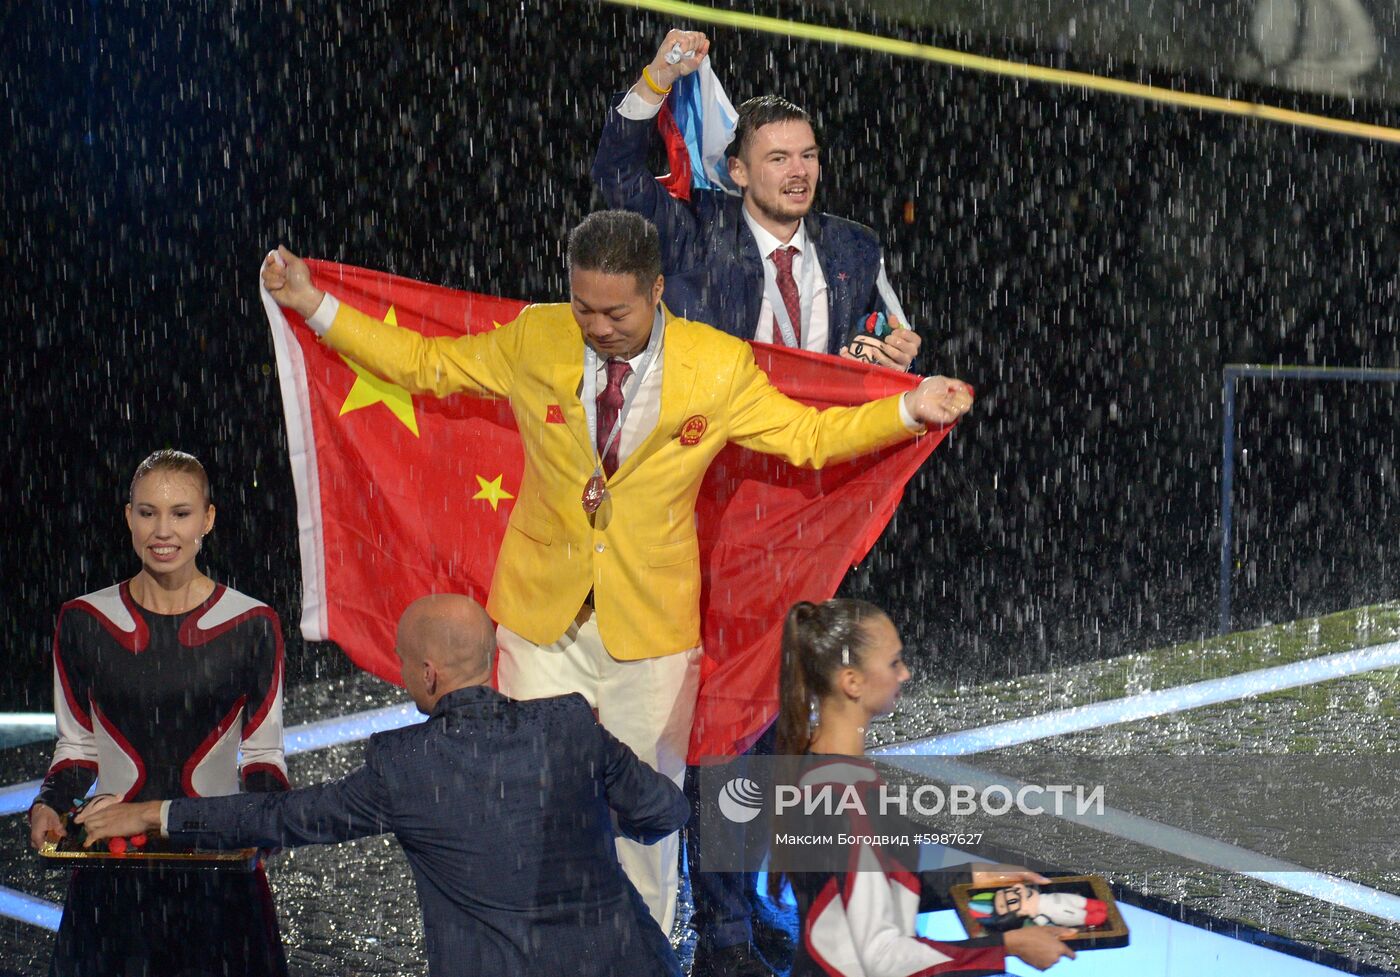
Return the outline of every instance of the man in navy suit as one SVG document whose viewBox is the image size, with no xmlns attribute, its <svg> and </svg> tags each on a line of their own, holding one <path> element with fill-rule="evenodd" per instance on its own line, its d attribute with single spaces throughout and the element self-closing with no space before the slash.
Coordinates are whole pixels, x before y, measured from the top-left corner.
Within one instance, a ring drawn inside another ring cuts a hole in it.
<svg viewBox="0 0 1400 977">
<path fill-rule="evenodd" d="M 398 837 L 413 871 L 423 916 L 430 975 L 680 975 L 679 964 L 667 940 L 617 862 L 612 819 L 633 839 L 652 843 L 681 827 L 690 812 L 683 794 L 670 780 L 654 772 L 598 724 L 582 696 L 576 694 L 530 701 L 509 700 L 487 686 L 495 647 L 495 630 L 481 606 L 466 596 L 434 595 L 413 603 L 398 622 L 397 645 L 404 683 L 427 721 L 371 737 L 362 768 L 337 781 L 284 793 L 102 805 L 95 801 L 80 819 L 87 829 L 87 843 L 161 829 L 176 845 L 220 848 L 333 843 L 392 831 Z"/>
<path fill-rule="evenodd" d="M 854 343 L 870 313 L 880 312 L 909 326 L 883 277 L 881 249 L 874 232 L 866 226 L 811 209 L 820 176 L 819 148 L 808 113 L 785 99 L 768 94 L 742 103 L 727 172 L 743 196 L 693 188 L 689 205 L 672 197 L 645 167 L 657 115 L 673 81 L 698 69 L 710 46 L 704 33 L 672 30 L 631 90 L 608 113 L 591 174 L 609 206 L 639 212 L 659 228 L 666 285 L 663 300 L 675 312 L 743 338 L 796 346 L 810 351 L 849 356 L 907 370 L 921 343 L 913 329 L 897 329 L 882 342 L 867 338 Z"/>
</svg>

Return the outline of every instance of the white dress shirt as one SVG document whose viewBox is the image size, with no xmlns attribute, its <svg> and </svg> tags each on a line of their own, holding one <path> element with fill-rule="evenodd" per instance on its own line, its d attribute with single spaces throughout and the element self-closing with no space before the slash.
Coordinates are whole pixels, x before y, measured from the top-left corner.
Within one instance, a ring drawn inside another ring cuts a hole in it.
<svg viewBox="0 0 1400 977">
<path fill-rule="evenodd" d="M 638 121 L 644 121 L 655 118 L 659 113 L 664 102 L 652 103 L 643 98 L 635 91 L 629 89 L 626 95 L 617 106 L 618 113 L 629 120 Z"/>
<path fill-rule="evenodd" d="M 781 331 L 777 328 L 772 307 L 767 296 L 767 285 L 772 282 L 776 289 L 776 265 L 770 256 L 775 249 L 786 246 L 794 247 L 798 252 L 793 256 L 792 273 L 800 289 L 803 282 L 804 262 L 812 258 L 803 221 L 786 245 L 756 222 L 746 206 L 742 208 L 744 218 L 758 245 L 765 281 L 765 291 L 760 307 L 754 341 L 767 343 L 782 342 Z M 827 283 L 818 261 L 814 269 L 813 294 L 810 298 L 810 321 L 802 324 L 800 339 L 802 349 L 820 353 L 827 353 L 829 312 L 827 298 Z"/>
</svg>

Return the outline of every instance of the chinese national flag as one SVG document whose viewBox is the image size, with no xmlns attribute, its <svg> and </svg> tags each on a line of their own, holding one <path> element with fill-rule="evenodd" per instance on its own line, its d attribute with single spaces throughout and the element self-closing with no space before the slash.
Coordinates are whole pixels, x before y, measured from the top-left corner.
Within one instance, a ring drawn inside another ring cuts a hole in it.
<svg viewBox="0 0 1400 977">
<path fill-rule="evenodd" d="M 520 440 L 507 402 L 456 395 L 445 399 L 410 395 L 322 345 L 297 315 L 262 293 L 274 339 L 296 492 L 303 581 L 302 633 L 308 640 L 333 640 L 361 667 L 390 682 L 401 682 L 393 645 L 396 621 L 407 604 L 434 591 L 467 593 L 484 603 L 523 467 Z M 691 747 L 691 761 L 729 756 L 746 749 L 776 713 L 780 635 L 786 611 L 797 600 L 821 601 L 833 596 L 847 569 L 866 555 L 893 514 L 907 481 L 947 433 L 937 430 L 919 439 L 816 472 L 730 445 L 711 466 L 697 509 L 703 577 L 702 634 L 705 657 Z M 369 314 L 431 336 L 485 332 L 511 320 L 526 303 L 443 288 L 351 266 L 311 260 L 315 284 Z M 915 378 L 844 360 L 757 343 L 757 362 L 784 393 L 813 406 L 852 405 L 911 388 Z"/>
</svg>

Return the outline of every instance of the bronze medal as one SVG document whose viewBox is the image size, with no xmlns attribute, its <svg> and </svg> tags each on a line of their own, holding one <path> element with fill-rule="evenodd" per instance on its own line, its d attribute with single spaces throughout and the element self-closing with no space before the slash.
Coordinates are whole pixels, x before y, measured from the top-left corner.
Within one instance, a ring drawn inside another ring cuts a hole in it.
<svg viewBox="0 0 1400 977">
<path fill-rule="evenodd" d="M 599 473 L 595 472 L 586 485 L 581 498 L 582 507 L 587 514 L 594 514 L 608 495 L 604 479 Z"/>
</svg>

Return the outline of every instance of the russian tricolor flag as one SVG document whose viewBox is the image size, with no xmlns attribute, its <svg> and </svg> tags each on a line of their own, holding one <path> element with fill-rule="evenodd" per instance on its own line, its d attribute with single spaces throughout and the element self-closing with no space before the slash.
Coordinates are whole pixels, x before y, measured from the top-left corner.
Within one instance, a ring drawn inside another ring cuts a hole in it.
<svg viewBox="0 0 1400 977">
<path fill-rule="evenodd" d="M 737 113 L 716 76 L 707 55 L 697 71 L 676 80 L 657 118 L 657 124 L 666 147 L 671 172 L 658 180 L 673 197 L 689 202 L 692 189 L 716 189 L 737 195 L 739 191 L 728 174 L 725 151 L 733 138 L 737 123 Z"/>
</svg>

